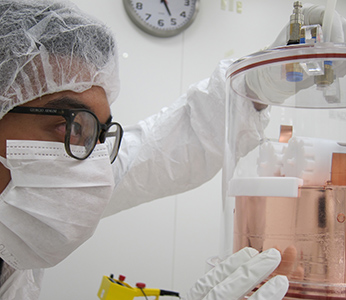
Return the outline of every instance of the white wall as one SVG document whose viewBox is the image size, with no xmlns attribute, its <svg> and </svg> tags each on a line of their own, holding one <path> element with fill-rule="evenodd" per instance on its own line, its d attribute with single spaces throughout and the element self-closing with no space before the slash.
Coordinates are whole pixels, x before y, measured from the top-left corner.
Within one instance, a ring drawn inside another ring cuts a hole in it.
<svg viewBox="0 0 346 300">
<path fill-rule="evenodd" d="M 58 266 L 47 270 L 40 300 L 76 299 L 95 300 L 102 276 L 112 273 L 126 275 L 128 283 L 145 282 L 148 287 L 186 291 L 204 271 L 206 258 L 218 254 L 221 204 L 221 177 L 220 172 L 214 179 L 201 187 L 190 192 L 145 204 L 102 220 L 94 236 Z M 288 20 L 292 10 L 293 0 L 241 0 L 243 9 L 241 13 L 221 9 L 221 0 L 201 0 L 200 11 L 193 25 L 182 34 L 168 39 L 156 38 L 143 33 L 133 25 L 126 15 L 121 0 L 74 0 L 82 9 L 102 19 L 115 31 L 119 47 L 122 87 L 118 102 L 112 107 L 114 118 L 123 124 L 131 124 L 156 112 L 164 106 L 168 105 L 187 89 L 188 85 L 210 75 L 220 59 L 227 57 L 237 58 L 256 51 L 273 41 L 278 33 Z M 346 17 L 346 1 L 338 1 L 338 10 Z M 325 4 L 322 0 L 311 1 L 312 3 Z M 235 9 L 237 1 L 230 0 Z"/>
</svg>

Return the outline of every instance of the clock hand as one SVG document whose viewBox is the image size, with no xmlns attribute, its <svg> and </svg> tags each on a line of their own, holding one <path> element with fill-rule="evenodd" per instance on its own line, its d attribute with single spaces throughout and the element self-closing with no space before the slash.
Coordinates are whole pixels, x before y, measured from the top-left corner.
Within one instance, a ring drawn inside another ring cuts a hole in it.
<svg viewBox="0 0 346 300">
<path fill-rule="evenodd" d="M 165 6 L 169 15 L 171 16 L 171 13 L 168 7 L 167 0 L 161 0 L 161 3 L 164 3 Z"/>
</svg>

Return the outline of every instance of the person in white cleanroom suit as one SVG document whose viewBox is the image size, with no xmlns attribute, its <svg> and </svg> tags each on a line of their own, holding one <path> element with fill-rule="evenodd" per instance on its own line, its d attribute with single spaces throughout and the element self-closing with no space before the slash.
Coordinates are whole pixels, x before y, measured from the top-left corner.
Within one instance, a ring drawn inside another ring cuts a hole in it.
<svg viewBox="0 0 346 300">
<path fill-rule="evenodd" d="M 120 150 L 119 146 L 122 133 L 120 125 L 111 121 L 110 104 L 114 102 L 119 91 L 117 48 L 113 36 L 102 23 L 87 15 L 70 3 L 32 0 L 1 0 L 0 5 L 0 249 L 1 264 L 0 300 L 38 299 L 43 270 L 60 262 L 92 235 L 101 218 L 144 202 L 192 189 L 213 177 L 221 167 L 223 152 L 225 73 L 231 61 L 222 61 L 210 78 L 191 86 L 188 91 L 169 107 L 134 126 L 125 128 Z M 239 299 L 273 272 L 280 262 L 280 253 L 273 248 L 260 254 L 254 249 L 246 248 L 231 256 L 198 281 L 184 296 L 184 300 L 207 299 Z M 276 276 L 254 294 L 251 299 L 281 299 L 287 291 L 288 282 L 285 276 Z M 265 110 L 257 111 L 250 105 L 243 106 L 244 114 L 256 114 L 258 124 L 244 124 L 248 138 L 256 141 L 260 134 L 257 129 L 267 118 Z M 313 7 L 304 11 L 320 20 L 322 9 Z M 343 35 L 341 23 L 333 29 Z"/>
</svg>

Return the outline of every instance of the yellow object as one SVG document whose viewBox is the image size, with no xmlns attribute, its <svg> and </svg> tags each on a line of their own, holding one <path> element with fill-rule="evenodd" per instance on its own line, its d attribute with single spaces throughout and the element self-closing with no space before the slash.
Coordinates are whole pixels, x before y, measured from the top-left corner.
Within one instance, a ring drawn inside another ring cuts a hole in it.
<svg viewBox="0 0 346 300">
<path fill-rule="evenodd" d="M 104 300 L 131 300 L 135 298 L 135 297 L 154 296 L 156 297 L 155 300 L 158 300 L 160 295 L 167 295 L 179 297 L 178 293 L 156 289 L 145 288 L 145 284 L 137 284 L 137 287 L 132 287 L 123 281 L 112 278 L 113 277 L 103 276 L 100 288 L 97 295 L 98 295 L 99 299 Z"/>
</svg>

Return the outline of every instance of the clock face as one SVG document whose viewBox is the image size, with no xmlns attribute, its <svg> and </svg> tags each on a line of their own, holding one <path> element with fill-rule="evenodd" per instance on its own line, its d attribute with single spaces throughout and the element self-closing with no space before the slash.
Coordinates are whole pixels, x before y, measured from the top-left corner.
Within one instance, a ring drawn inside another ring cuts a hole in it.
<svg viewBox="0 0 346 300">
<path fill-rule="evenodd" d="M 141 29 L 150 34 L 160 37 L 168 37 L 176 35 L 186 29 L 194 20 L 198 11 L 198 6 L 199 0 L 123 0 L 124 5 L 127 12 L 132 21 Z"/>
</svg>

